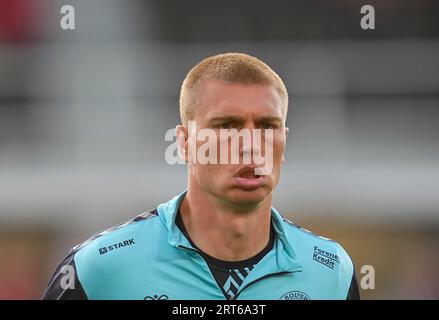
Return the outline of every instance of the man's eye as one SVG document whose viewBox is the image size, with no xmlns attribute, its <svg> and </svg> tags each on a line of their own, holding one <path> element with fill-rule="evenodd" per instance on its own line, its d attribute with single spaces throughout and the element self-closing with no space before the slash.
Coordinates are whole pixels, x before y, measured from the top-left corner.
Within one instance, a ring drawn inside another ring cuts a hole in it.
<svg viewBox="0 0 439 320">
<path fill-rule="evenodd" d="M 262 128 L 265 129 L 273 129 L 274 127 L 272 124 L 268 123 L 264 123 L 263 125 L 262 123 Z"/>
<path fill-rule="evenodd" d="M 223 123 L 220 125 L 221 129 L 229 129 L 231 128 L 231 124 L 230 122 L 227 122 Z"/>
</svg>

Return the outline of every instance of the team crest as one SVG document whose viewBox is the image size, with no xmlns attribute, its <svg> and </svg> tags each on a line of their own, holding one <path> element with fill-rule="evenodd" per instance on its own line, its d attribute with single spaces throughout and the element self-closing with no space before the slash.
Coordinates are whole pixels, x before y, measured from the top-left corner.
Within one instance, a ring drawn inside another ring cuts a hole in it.
<svg viewBox="0 0 439 320">
<path fill-rule="evenodd" d="M 286 293 L 278 300 L 311 300 L 311 299 L 306 293 L 299 291 L 291 291 Z"/>
</svg>

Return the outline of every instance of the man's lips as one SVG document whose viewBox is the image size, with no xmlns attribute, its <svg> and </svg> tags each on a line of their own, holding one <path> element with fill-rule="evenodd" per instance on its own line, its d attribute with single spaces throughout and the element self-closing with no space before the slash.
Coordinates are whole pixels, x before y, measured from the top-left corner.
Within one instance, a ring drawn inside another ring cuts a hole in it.
<svg viewBox="0 0 439 320">
<path fill-rule="evenodd" d="M 255 189 L 262 186 L 265 182 L 265 176 L 255 175 L 254 171 L 256 167 L 252 166 L 247 166 L 242 168 L 235 174 L 235 175 L 234 179 L 236 183 L 240 188 L 248 190 Z"/>
</svg>

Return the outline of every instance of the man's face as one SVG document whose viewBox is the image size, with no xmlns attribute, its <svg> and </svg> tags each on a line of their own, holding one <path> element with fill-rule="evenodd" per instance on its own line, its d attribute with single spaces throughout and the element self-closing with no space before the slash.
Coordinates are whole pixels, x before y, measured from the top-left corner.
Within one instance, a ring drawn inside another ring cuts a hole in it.
<svg viewBox="0 0 439 320">
<path fill-rule="evenodd" d="M 287 130 L 284 125 L 283 102 L 279 93 L 274 87 L 265 85 L 230 83 L 212 80 L 208 80 L 197 89 L 197 104 L 193 120 L 196 124 L 196 132 L 188 132 L 191 136 L 203 129 L 210 129 L 216 132 L 217 154 L 218 164 L 189 164 L 189 173 L 192 186 L 198 188 L 204 192 L 232 205 L 256 205 L 268 197 L 279 181 L 281 165 L 285 148 Z M 239 152 L 239 164 L 231 164 L 231 148 L 230 137 L 221 137 L 220 130 L 224 132 L 228 129 L 246 130 L 252 134 L 258 132 L 253 129 L 261 129 L 261 139 L 259 143 L 251 137 L 250 144 L 250 149 L 243 144 L 243 139 L 239 139 L 239 147 L 234 149 Z M 264 167 L 264 164 L 256 164 L 251 153 L 251 164 L 243 164 L 243 154 L 253 152 L 266 160 L 271 157 L 272 164 L 268 174 L 264 175 L 254 175 L 255 167 Z M 220 163 L 220 145 L 226 143 L 228 151 L 228 160 L 226 164 Z M 272 129 L 272 140 L 270 137 L 264 129 Z M 197 141 L 197 149 L 207 141 Z"/>
</svg>

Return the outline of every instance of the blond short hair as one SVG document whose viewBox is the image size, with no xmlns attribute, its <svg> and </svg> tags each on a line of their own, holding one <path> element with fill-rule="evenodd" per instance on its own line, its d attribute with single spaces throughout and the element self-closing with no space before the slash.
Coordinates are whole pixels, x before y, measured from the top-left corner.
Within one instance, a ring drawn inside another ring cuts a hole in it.
<svg viewBox="0 0 439 320">
<path fill-rule="evenodd" d="M 268 65 L 255 57 L 241 53 L 225 53 L 212 56 L 205 59 L 200 62 L 191 69 L 186 76 L 182 84 L 180 94 L 180 116 L 183 125 L 187 125 L 188 121 L 194 118 L 194 110 L 197 104 L 196 98 L 194 93 L 196 88 L 205 80 L 216 80 L 233 83 L 271 85 L 278 90 L 284 103 L 284 118 L 286 118 L 288 106 L 288 92 L 283 82 L 277 73 L 272 70 Z"/>
</svg>

